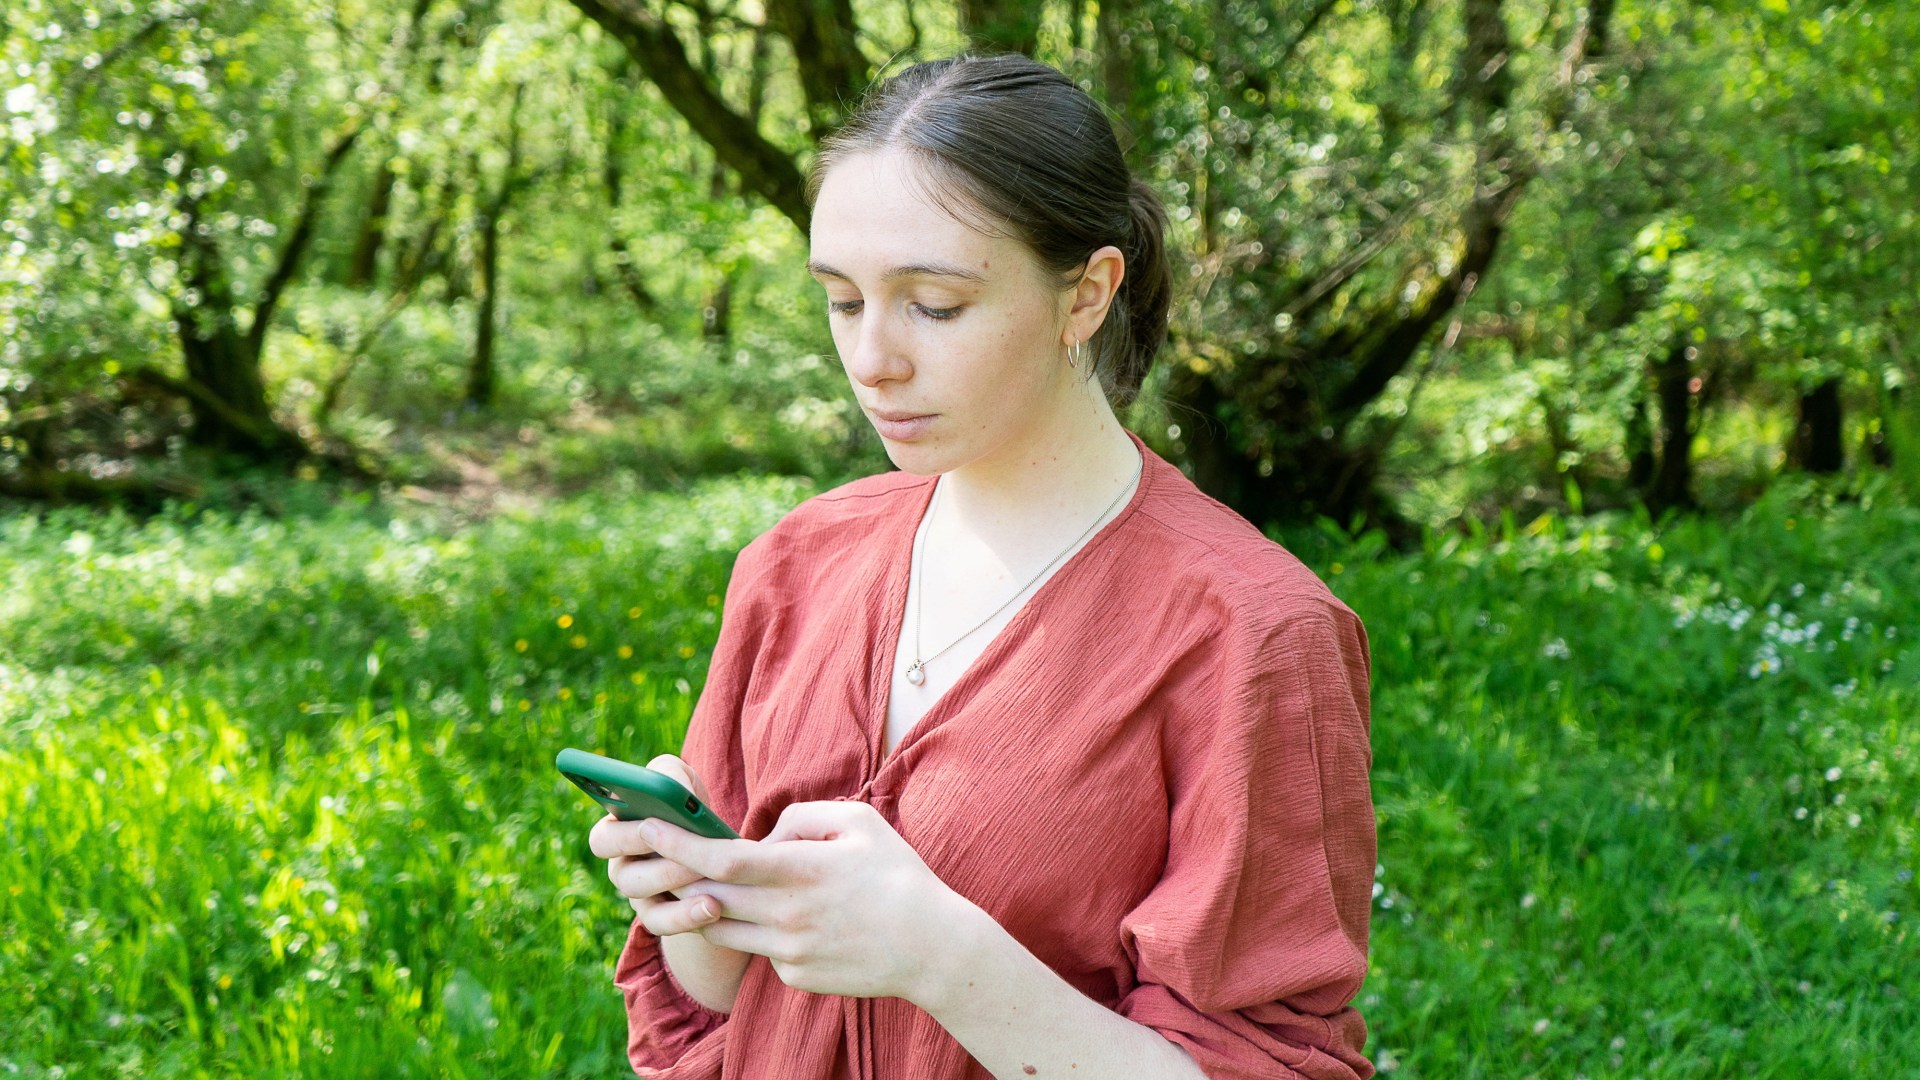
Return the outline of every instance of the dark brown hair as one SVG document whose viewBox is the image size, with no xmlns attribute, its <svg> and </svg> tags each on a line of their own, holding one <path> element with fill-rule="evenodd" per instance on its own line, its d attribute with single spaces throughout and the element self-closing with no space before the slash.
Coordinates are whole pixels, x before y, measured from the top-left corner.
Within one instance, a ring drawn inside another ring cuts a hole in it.
<svg viewBox="0 0 1920 1080">
<path fill-rule="evenodd" d="M 839 161 L 862 152 L 903 149 L 920 161 L 934 182 L 924 194 L 951 216 L 988 234 L 1010 236 L 1024 243 L 1061 289 L 1072 286 L 1093 250 L 1111 244 L 1123 252 L 1126 273 L 1101 327 L 1087 344 L 1093 367 L 1116 410 L 1132 402 L 1166 334 L 1172 281 L 1164 241 L 1167 217 L 1158 197 L 1129 171 L 1107 116 L 1086 93 L 1057 69 L 1017 53 L 959 56 L 916 64 L 868 88 L 849 120 L 824 141 L 809 168 L 805 201 L 813 207 L 826 174 Z"/>
</svg>

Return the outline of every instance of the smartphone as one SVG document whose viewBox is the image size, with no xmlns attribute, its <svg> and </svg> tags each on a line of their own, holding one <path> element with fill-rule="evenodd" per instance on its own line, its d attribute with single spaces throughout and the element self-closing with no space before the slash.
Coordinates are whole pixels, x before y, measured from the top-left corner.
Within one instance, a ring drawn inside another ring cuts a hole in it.
<svg viewBox="0 0 1920 1080">
<path fill-rule="evenodd" d="M 622 821 L 658 817 L 704 837 L 736 840 L 740 836 L 680 783 L 663 773 L 620 760 L 573 748 L 564 748 L 557 754 L 556 765 L 560 772 Z"/>
</svg>

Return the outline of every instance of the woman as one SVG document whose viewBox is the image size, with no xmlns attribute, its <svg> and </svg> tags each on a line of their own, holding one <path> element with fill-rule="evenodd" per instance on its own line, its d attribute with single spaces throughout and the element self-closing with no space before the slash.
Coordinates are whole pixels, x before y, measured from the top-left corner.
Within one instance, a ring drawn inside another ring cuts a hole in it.
<svg viewBox="0 0 1920 1080">
<path fill-rule="evenodd" d="M 661 823 L 598 822 L 590 841 L 638 915 L 615 974 L 630 1013 L 630 1059 L 641 1076 L 661 1078 L 1213 1078 L 1370 1076 L 1363 1019 L 1348 1005 L 1364 977 L 1374 851 L 1366 636 L 1360 621 L 1291 555 L 1193 485 L 1116 421 L 1164 337 L 1170 285 L 1159 202 L 1127 170 L 1105 115 L 1060 72 L 1018 55 L 921 63 L 877 87 L 812 165 L 811 273 L 825 288 L 834 339 L 856 396 L 900 471 L 865 478 L 807 501 L 739 554 L 707 683 L 682 750 L 649 762 L 697 792 L 746 838 L 713 841 Z"/>
</svg>

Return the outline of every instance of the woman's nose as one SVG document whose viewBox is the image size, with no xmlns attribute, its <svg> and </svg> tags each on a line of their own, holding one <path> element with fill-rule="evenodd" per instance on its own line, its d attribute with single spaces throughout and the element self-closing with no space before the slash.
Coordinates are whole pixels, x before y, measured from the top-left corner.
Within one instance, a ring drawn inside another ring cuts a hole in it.
<svg viewBox="0 0 1920 1080">
<path fill-rule="evenodd" d="M 883 315 L 863 313 L 853 339 L 851 351 L 842 356 L 850 377 L 863 385 L 873 387 L 885 382 L 902 380 L 910 376 L 913 369 L 910 361 L 903 352 L 901 338 Z"/>
</svg>

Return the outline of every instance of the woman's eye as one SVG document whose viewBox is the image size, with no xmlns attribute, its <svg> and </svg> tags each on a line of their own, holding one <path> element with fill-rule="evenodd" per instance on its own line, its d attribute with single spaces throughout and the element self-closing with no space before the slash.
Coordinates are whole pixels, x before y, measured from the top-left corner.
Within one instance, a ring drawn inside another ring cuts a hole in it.
<svg viewBox="0 0 1920 1080">
<path fill-rule="evenodd" d="M 931 308 L 917 303 L 910 305 L 926 317 L 936 321 L 945 321 L 954 318 L 960 311 L 961 307 L 941 308 Z M 858 313 L 864 301 L 856 300 L 829 303 L 829 313 L 851 316 Z"/>
</svg>

